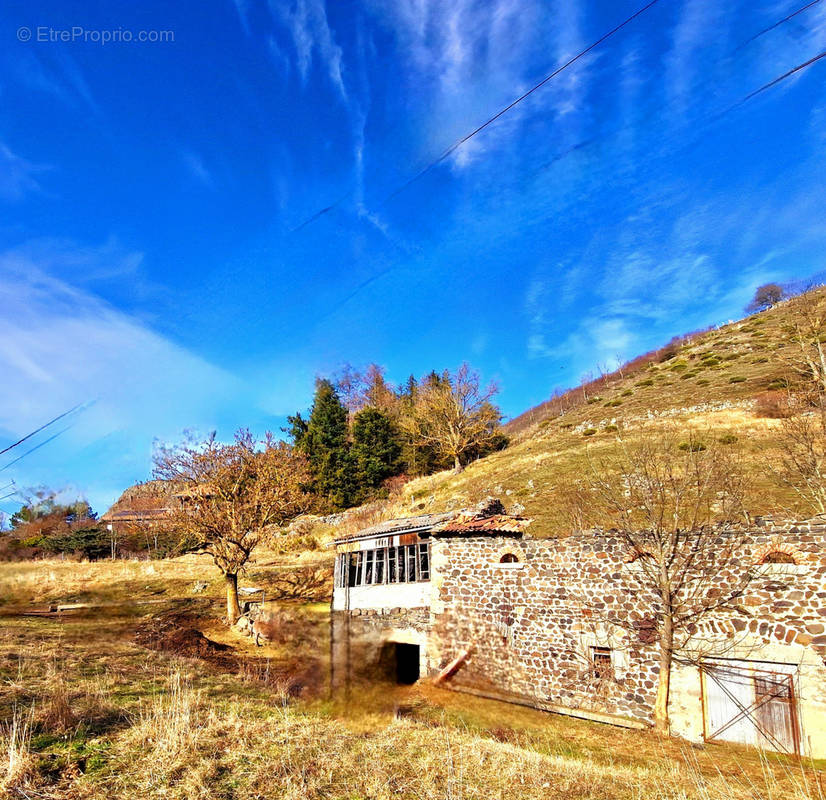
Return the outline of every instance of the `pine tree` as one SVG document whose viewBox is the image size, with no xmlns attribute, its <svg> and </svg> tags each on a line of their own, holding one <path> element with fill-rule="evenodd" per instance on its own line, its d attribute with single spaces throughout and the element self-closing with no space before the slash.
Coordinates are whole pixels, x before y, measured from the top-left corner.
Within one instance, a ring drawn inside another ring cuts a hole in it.
<svg viewBox="0 0 826 800">
<path fill-rule="evenodd" d="M 386 478 L 398 474 L 401 466 L 401 443 L 398 429 L 388 415 L 374 408 L 368 407 L 356 414 L 353 423 L 353 439 L 352 452 L 358 473 L 359 482 L 363 488 L 378 488 Z"/>
<path fill-rule="evenodd" d="M 305 430 L 296 445 L 308 455 L 314 479 L 314 488 L 317 494 L 326 499 L 333 508 L 345 508 L 352 504 L 358 489 L 355 466 L 349 452 L 348 429 L 348 414 L 332 383 L 326 379 L 318 379 L 313 405 Z"/>
</svg>

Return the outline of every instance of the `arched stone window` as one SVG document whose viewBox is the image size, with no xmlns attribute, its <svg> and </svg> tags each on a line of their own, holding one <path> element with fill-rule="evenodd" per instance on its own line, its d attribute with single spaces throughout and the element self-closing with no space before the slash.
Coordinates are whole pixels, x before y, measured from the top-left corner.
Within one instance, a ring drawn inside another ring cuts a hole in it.
<svg viewBox="0 0 826 800">
<path fill-rule="evenodd" d="M 808 560 L 807 553 L 801 551 L 792 544 L 782 540 L 779 536 L 775 536 L 754 552 L 754 563 L 758 565 L 797 565 L 804 566 Z"/>
<path fill-rule="evenodd" d="M 795 559 L 791 554 L 777 550 L 773 550 L 763 556 L 760 562 L 762 564 L 795 564 L 797 563 Z"/>
<path fill-rule="evenodd" d="M 524 555 L 520 549 L 511 545 L 507 545 L 494 554 L 492 560 L 496 566 L 511 568 L 518 568 L 524 565 Z"/>
</svg>

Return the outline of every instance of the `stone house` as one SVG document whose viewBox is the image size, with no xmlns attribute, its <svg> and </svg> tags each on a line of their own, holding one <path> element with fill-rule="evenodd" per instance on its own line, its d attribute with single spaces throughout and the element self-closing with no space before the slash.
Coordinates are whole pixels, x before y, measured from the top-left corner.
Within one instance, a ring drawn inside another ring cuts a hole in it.
<svg viewBox="0 0 826 800">
<path fill-rule="evenodd" d="M 584 532 L 549 540 L 525 537 L 529 520 L 506 514 L 498 501 L 490 500 L 473 510 L 425 515 L 389 521 L 337 540 L 332 607 L 333 685 L 381 675 L 407 684 L 428 676 L 453 689 L 622 726 L 643 728 L 652 725 L 658 674 L 658 640 L 634 572 L 638 568 L 622 539 L 612 532 Z M 754 576 L 736 609 L 717 613 L 703 622 L 688 650 L 674 661 L 669 707 L 673 733 L 694 742 L 728 740 L 822 759 L 826 752 L 826 519 L 818 518 L 804 522 L 779 524 L 767 519 L 738 534 L 738 554 L 719 576 L 724 584 L 738 570 L 751 570 Z"/>
</svg>

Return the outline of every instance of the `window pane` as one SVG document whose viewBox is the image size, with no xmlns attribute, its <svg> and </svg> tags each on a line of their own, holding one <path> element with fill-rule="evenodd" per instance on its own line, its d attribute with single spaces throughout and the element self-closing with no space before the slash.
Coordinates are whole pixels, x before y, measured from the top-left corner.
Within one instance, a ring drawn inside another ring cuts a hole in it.
<svg viewBox="0 0 826 800">
<path fill-rule="evenodd" d="M 397 570 L 396 563 L 397 547 L 390 547 L 388 550 L 388 582 L 393 583 L 397 582 Z"/>
<path fill-rule="evenodd" d="M 408 582 L 415 582 L 417 578 L 416 575 L 416 545 L 406 545 L 407 556 L 408 572 L 407 578 Z"/>
<path fill-rule="evenodd" d="M 611 649 L 607 647 L 592 647 L 592 658 L 595 676 L 600 679 L 613 677 L 613 673 L 611 663 Z"/>
<path fill-rule="evenodd" d="M 401 583 L 406 582 L 407 578 L 407 574 L 406 547 L 401 545 L 398 549 L 398 581 Z"/>
<path fill-rule="evenodd" d="M 424 580 L 429 580 L 429 543 L 421 543 L 419 546 L 419 580 L 426 581 Z"/>
<path fill-rule="evenodd" d="M 363 554 L 359 552 L 355 554 L 356 560 L 356 568 L 354 572 L 354 581 L 351 585 L 359 586 L 362 582 L 363 564 Z"/>
<path fill-rule="evenodd" d="M 373 582 L 373 571 L 374 551 L 370 550 L 364 552 L 364 579 L 363 584 L 368 585 Z"/>
<path fill-rule="evenodd" d="M 385 582 L 385 556 L 386 552 L 385 548 L 380 548 L 375 551 L 375 579 L 373 583 L 380 584 Z"/>
</svg>

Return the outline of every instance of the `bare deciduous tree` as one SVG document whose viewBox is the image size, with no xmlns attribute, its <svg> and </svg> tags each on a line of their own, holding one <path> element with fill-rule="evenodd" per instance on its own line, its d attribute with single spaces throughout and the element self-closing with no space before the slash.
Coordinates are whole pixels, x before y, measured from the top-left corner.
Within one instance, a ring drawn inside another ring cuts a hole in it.
<svg viewBox="0 0 826 800">
<path fill-rule="evenodd" d="M 792 387 L 781 402 L 780 427 L 777 436 L 779 454 L 776 467 L 769 461 L 769 469 L 778 482 L 793 492 L 797 500 L 795 513 L 826 513 L 826 296 L 818 293 L 798 297 L 795 319 L 784 329 L 794 347 L 783 353 L 782 358 L 792 379 L 786 382 Z"/>
<path fill-rule="evenodd" d="M 659 645 L 659 674 L 654 715 L 656 731 L 667 735 L 669 729 L 668 703 L 672 664 L 676 653 L 684 657 L 702 619 L 711 613 L 733 607 L 752 578 L 750 569 L 740 569 L 735 557 L 744 539 L 735 522 L 744 520 L 745 479 L 731 454 L 712 445 L 706 446 L 692 434 L 682 439 L 674 430 L 633 443 L 621 442 L 615 454 L 598 459 L 589 458 L 589 470 L 583 480 L 566 493 L 570 516 L 578 527 L 612 529 L 628 549 L 628 580 L 638 587 L 637 597 L 646 605 L 653 636 Z M 613 625 L 639 633 L 639 624 L 620 616 L 609 620 Z"/>
<path fill-rule="evenodd" d="M 791 410 L 788 416 L 781 420 L 778 437 L 779 455 L 777 467 L 770 465 L 771 471 L 780 484 L 792 490 L 798 501 L 796 511 L 806 513 L 826 513 L 826 427 L 821 405 L 821 413 L 795 408 L 794 398 L 789 399 Z"/>
<path fill-rule="evenodd" d="M 822 406 L 821 400 L 826 394 L 826 295 L 807 295 L 799 299 L 797 312 L 792 322 L 784 330 L 793 344 L 793 348 L 782 356 L 787 367 L 802 384 L 803 389 L 810 403 Z"/>
<path fill-rule="evenodd" d="M 771 308 L 786 297 L 786 293 L 783 287 L 776 283 L 768 283 L 758 287 L 752 300 L 746 307 L 746 311 L 750 313 Z"/>
<path fill-rule="evenodd" d="M 433 380 L 421 386 L 413 412 L 403 423 L 406 431 L 418 445 L 431 446 L 444 458 L 452 461 L 456 472 L 460 472 L 464 466 L 464 460 L 468 453 L 485 448 L 496 440 L 501 415 L 498 409 L 491 401 L 499 390 L 493 382 L 482 388 L 479 375 L 466 364 L 462 364 L 454 374 L 446 373 L 437 380 Z"/>
<path fill-rule="evenodd" d="M 181 535 L 181 551 L 208 553 L 225 578 L 227 595 L 227 618 L 230 625 L 240 617 L 237 586 L 238 573 L 247 562 L 252 551 L 273 526 L 281 526 L 310 507 L 311 498 L 303 488 L 311 481 L 306 458 L 268 433 L 262 442 L 256 441 L 248 431 L 239 431 L 232 444 L 219 443 L 213 434 L 204 442 L 187 442 L 171 448 L 161 448 L 155 456 L 155 476 L 180 486 L 181 508 L 173 514 L 173 524 Z"/>
</svg>

